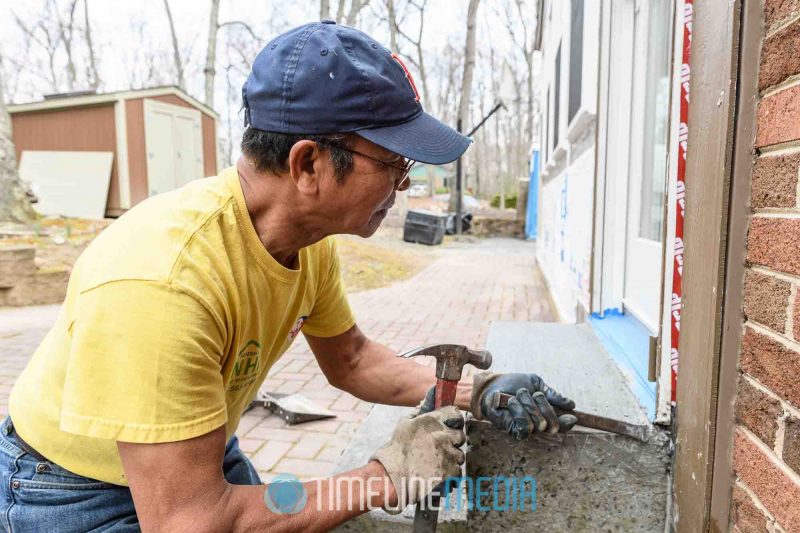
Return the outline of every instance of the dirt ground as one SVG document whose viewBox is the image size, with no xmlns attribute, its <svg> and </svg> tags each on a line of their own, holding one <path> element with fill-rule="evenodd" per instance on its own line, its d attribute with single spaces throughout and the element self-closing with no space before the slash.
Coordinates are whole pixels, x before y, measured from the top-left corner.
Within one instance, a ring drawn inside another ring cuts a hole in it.
<svg viewBox="0 0 800 533">
<path fill-rule="evenodd" d="M 348 292 L 356 292 L 386 286 L 397 281 L 401 281 L 412 277 L 430 263 L 433 259 L 435 249 L 421 245 L 412 244 L 403 242 L 401 230 L 393 228 L 381 229 L 369 240 L 351 236 L 337 236 L 337 241 L 343 282 Z"/>
<path fill-rule="evenodd" d="M 433 260 L 431 248 L 403 242 L 401 229 L 393 228 L 382 229 L 369 240 L 348 236 L 337 236 L 343 281 L 349 293 L 381 287 L 412 277 Z M 0 228 L 0 248 L 21 245 L 36 245 L 36 263 L 40 270 L 70 270 L 80 254 L 97 235 L 111 223 L 113 219 L 99 220 L 47 217 L 32 226 L 24 228 L 14 227 Z"/>
<path fill-rule="evenodd" d="M 36 264 L 40 270 L 46 271 L 59 270 L 70 270 L 80 254 L 99 233 L 114 220 L 109 219 L 101 220 L 93 220 L 59 217 L 45 217 L 36 223 L 27 227 L 0 227 L 0 248 L 23 245 L 31 245 L 36 246 Z"/>
</svg>

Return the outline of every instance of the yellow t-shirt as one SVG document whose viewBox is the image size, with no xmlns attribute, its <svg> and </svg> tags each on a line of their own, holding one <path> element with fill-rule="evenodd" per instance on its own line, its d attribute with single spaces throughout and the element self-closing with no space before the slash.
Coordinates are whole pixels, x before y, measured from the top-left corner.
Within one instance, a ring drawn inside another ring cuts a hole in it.
<svg viewBox="0 0 800 533">
<path fill-rule="evenodd" d="M 287 350 L 302 326 L 302 331 L 317 337 L 335 336 L 348 330 L 355 322 L 342 287 L 333 238 L 328 238 L 300 250 L 298 270 L 287 269 L 268 254 L 251 224 L 235 167 L 218 176 L 197 180 L 177 190 L 148 199 L 118 219 L 93 241 L 75 264 L 60 315 L 15 384 L 9 399 L 10 414 L 21 437 L 48 459 L 81 475 L 120 485 L 128 485 L 115 441 L 151 443 L 183 440 L 203 435 L 225 424 L 228 438 L 234 433 L 244 409 L 251 402 L 273 363 Z"/>
</svg>

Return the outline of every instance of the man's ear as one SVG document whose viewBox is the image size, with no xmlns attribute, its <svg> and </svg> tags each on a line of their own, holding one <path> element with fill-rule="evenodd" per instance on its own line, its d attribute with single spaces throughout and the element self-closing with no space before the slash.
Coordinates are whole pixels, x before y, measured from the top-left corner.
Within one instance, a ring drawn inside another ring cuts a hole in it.
<svg viewBox="0 0 800 533">
<path fill-rule="evenodd" d="M 292 146 L 287 162 L 290 176 L 298 190 L 303 194 L 317 195 L 320 186 L 320 182 L 326 170 L 328 158 L 320 149 L 317 143 L 310 140 L 300 140 Z"/>
</svg>

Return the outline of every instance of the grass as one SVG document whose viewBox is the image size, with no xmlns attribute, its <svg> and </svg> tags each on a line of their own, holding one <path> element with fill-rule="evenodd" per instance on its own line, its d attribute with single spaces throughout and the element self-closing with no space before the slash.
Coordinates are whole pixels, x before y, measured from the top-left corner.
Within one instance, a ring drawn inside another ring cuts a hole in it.
<svg viewBox="0 0 800 533">
<path fill-rule="evenodd" d="M 339 236 L 337 240 L 342 278 L 347 292 L 355 292 L 377 288 L 410 278 L 424 268 L 430 261 L 430 256 L 407 248 L 385 246 L 352 238 Z"/>
<path fill-rule="evenodd" d="M 60 217 L 43 217 L 33 223 L 28 233 L 0 238 L 0 247 L 6 247 L 22 245 L 36 246 L 36 263 L 41 271 L 49 271 L 70 270 L 82 251 L 112 220 L 94 220 Z"/>
<path fill-rule="evenodd" d="M 398 236 L 384 234 L 383 238 L 365 240 L 347 236 L 337 237 L 343 281 L 348 292 L 355 292 L 377 288 L 410 278 L 424 268 L 431 261 L 430 254 L 414 249 L 414 245 L 404 245 Z M 35 223 L 28 234 L 8 237 L 0 239 L 0 247 L 20 245 L 32 245 L 36 247 L 36 263 L 41 271 L 70 270 L 82 251 L 111 221 L 98 221 L 63 218 L 43 218 Z"/>
</svg>

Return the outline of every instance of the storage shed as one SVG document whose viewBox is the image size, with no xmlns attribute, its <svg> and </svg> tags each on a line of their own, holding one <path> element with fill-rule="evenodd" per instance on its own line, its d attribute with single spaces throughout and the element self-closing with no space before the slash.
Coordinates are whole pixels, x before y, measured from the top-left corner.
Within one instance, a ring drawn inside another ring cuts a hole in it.
<svg viewBox="0 0 800 533">
<path fill-rule="evenodd" d="M 17 160 L 21 161 L 23 151 L 96 152 L 112 152 L 113 158 L 105 214 L 111 217 L 118 216 L 147 197 L 174 189 L 193 179 L 217 174 L 218 168 L 217 139 L 218 114 L 177 87 L 167 86 L 147 89 L 98 94 L 84 93 L 48 96 L 43 101 L 7 106 L 11 115 Z"/>
</svg>

